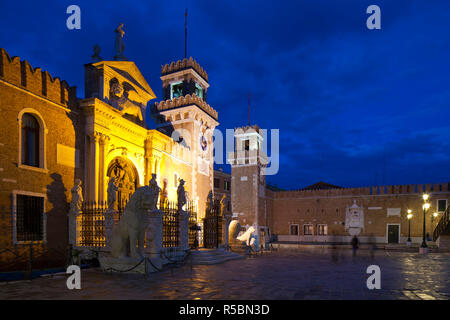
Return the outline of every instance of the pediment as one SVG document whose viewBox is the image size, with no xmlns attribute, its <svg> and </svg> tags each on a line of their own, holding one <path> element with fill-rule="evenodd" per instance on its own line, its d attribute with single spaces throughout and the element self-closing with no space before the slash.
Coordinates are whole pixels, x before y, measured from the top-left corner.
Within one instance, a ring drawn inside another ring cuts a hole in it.
<svg viewBox="0 0 450 320">
<path fill-rule="evenodd" d="M 125 83 L 131 86 L 137 93 L 133 95 L 133 99 L 145 106 L 148 102 L 157 97 L 133 61 L 101 61 L 91 65 L 99 70 L 103 71 L 103 99 L 109 99 L 110 89 L 109 84 L 112 79 L 116 78 L 121 83 Z"/>
</svg>

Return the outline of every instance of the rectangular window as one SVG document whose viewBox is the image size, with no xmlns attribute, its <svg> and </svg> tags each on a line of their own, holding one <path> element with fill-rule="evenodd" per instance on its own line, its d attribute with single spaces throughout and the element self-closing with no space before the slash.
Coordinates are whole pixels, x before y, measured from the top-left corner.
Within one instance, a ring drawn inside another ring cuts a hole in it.
<svg viewBox="0 0 450 320">
<path fill-rule="evenodd" d="M 249 139 L 245 139 L 244 141 L 243 139 L 243 150 L 248 151 L 250 147 L 250 141 Z"/>
<path fill-rule="evenodd" d="M 304 225 L 303 228 L 303 234 L 306 235 L 313 235 L 313 225 Z"/>
<path fill-rule="evenodd" d="M 290 226 L 290 235 L 294 235 L 297 236 L 298 234 L 298 224 L 293 224 L 291 225 Z"/>
<path fill-rule="evenodd" d="M 179 81 L 181 82 L 172 83 L 171 86 L 171 99 L 179 97 L 183 95 L 183 82 Z"/>
<path fill-rule="evenodd" d="M 439 199 L 441 200 L 437 200 L 437 211 L 440 212 L 444 212 L 447 208 L 447 200 L 445 199 Z"/>
<path fill-rule="evenodd" d="M 216 178 L 214 178 L 214 188 L 220 188 L 220 179 Z"/>
<path fill-rule="evenodd" d="M 230 181 L 226 180 L 224 182 L 224 188 L 226 191 L 230 191 Z"/>
<path fill-rule="evenodd" d="M 16 217 L 16 235 L 17 241 L 43 241 L 43 230 L 44 198 L 40 197 L 30 196 L 18 194 L 16 200 L 16 206 L 17 210 Z"/>
<path fill-rule="evenodd" d="M 318 224 L 317 227 L 317 234 L 320 235 L 327 235 L 327 225 L 323 224 Z"/>
</svg>

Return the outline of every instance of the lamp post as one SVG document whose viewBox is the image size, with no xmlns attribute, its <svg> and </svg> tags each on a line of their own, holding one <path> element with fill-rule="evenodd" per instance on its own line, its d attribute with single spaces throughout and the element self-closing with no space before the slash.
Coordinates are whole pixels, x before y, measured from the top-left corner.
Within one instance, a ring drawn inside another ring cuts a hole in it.
<svg viewBox="0 0 450 320">
<path fill-rule="evenodd" d="M 430 206 L 430 204 L 426 201 L 429 199 L 429 195 L 428 194 L 424 194 L 423 197 L 424 202 L 423 207 L 423 240 L 420 248 L 419 251 L 422 254 L 426 254 L 428 251 L 428 247 L 426 243 L 426 213 Z"/>
<path fill-rule="evenodd" d="M 412 210 L 410 209 L 408 209 L 408 213 L 407 217 L 408 221 L 408 233 L 407 246 L 411 246 L 410 228 L 410 222 L 413 215 L 412 214 Z"/>
</svg>

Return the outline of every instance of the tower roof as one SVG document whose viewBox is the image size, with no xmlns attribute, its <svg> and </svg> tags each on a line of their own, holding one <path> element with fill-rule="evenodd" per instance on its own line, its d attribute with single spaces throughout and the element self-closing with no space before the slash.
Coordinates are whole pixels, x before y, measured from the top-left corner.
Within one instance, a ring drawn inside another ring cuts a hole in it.
<svg viewBox="0 0 450 320">
<path fill-rule="evenodd" d="M 176 62 L 171 62 L 170 64 L 162 65 L 161 68 L 161 75 L 163 76 L 180 71 L 188 69 L 192 69 L 198 73 L 207 83 L 208 81 L 208 75 L 204 69 L 191 57 L 189 59 L 185 58 L 183 60 L 179 60 Z"/>
</svg>

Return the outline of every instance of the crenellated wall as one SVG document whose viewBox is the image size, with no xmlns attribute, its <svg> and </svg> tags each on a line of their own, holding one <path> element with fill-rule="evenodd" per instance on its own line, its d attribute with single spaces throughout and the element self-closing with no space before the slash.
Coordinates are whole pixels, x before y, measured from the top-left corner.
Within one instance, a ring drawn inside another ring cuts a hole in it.
<svg viewBox="0 0 450 320">
<path fill-rule="evenodd" d="M 319 197 L 342 196 L 352 196 L 381 195 L 409 194 L 429 192 L 448 192 L 450 189 L 450 183 L 437 183 L 435 184 L 419 184 L 399 185 L 375 186 L 351 188 L 342 188 L 322 190 L 300 190 L 280 191 L 272 193 L 275 198 L 296 198 Z"/>
<path fill-rule="evenodd" d="M 5 49 L 0 48 L 0 78 L 10 83 L 42 97 L 44 97 L 51 101 L 65 106 L 71 108 L 75 107 L 77 102 L 76 97 L 76 86 L 69 86 L 65 80 L 60 80 L 58 77 L 54 78 L 47 72 L 38 67 L 34 68 L 25 60 L 20 60 L 20 57 L 11 57 Z"/>
</svg>

